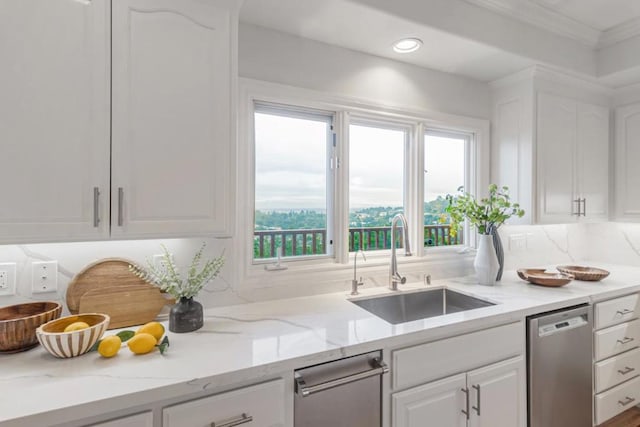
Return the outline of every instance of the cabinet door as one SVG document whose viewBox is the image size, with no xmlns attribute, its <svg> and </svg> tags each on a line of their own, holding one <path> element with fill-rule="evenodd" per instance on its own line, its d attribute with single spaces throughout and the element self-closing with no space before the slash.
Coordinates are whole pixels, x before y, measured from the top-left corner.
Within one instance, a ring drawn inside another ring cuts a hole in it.
<svg viewBox="0 0 640 427">
<path fill-rule="evenodd" d="M 584 199 L 582 207 L 584 216 L 580 216 L 580 220 L 595 221 L 608 219 L 609 169 L 609 112 L 607 108 L 594 105 L 578 104 L 577 119 L 577 193 L 580 198 Z"/>
<path fill-rule="evenodd" d="M 467 419 L 463 411 L 466 407 L 466 397 L 463 391 L 466 387 L 466 377 L 464 373 L 438 381 L 433 382 L 401 392 L 392 394 L 392 427 L 423 427 L 427 425 L 453 427 L 466 427 Z"/>
<path fill-rule="evenodd" d="M 576 102 L 569 99 L 542 93 L 538 94 L 537 118 L 537 223 L 564 223 L 577 220 L 572 213 L 577 211 L 577 205 L 572 201 L 577 198 L 574 185 L 576 168 L 575 161 L 577 106 Z"/>
<path fill-rule="evenodd" d="M 640 104 L 634 104 L 616 109 L 615 114 L 615 204 L 615 215 L 617 220 L 640 220 L 640 172 L 640 143 Z"/>
<path fill-rule="evenodd" d="M 221 236 L 230 234 L 234 191 L 231 177 L 234 166 L 233 98 L 235 77 L 236 27 L 234 16 L 237 12 L 230 7 L 231 2 L 192 0 L 119 0 L 113 2 L 113 48 L 112 235 L 131 237 L 208 234 Z"/>
<path fill-rule="evenodd" d="M 89 427 L 153 427 L 153 416 L 152 412 L 145 412 L 139 414 L 125 417 L 97 424 L 93 424 Z"/>
<path fill-rule="evenodd" d="M 467 383 L 470 391 L 471 413 L 469 427 L 524 427 L 526 423 L 526 385 L 525 366 L 523 357 L 519 357 L 495 364 L 467 373 Z"/>
<path fill-rule="evenodd" d="M 1 0 L 0 5 L 0 51 L 3 55 L 0 71 L 0 141 L 2 156 L 0 171 L 0 242 L 7 243 L 45 241 L 62 241 L 103 238 L 108 236 L 109 176 L 109 94 L 110 0 L 77 1 L 59 0 Z M 101 193 L 94 206 L 94 188 Z"/>
</svg>

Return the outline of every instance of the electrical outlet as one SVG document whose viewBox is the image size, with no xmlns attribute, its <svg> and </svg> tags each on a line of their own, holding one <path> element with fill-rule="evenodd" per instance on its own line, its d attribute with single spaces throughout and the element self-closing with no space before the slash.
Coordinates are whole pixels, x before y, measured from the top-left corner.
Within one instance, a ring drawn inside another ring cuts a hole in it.
<svg viewBox="0 0 640 427">
<path fill-rule="evenodd" d="M 6 296 L 15 294 L 16 280 L 16 263 L 0 263 L 0 296 Z"/>
<path fill-rule="evenodd" d="M 44 261 L 40 262 L 32 262 L 32 293 L 44 293 L 57 291 L 57 283 L 58 265 L 57 261 Z"/>
<path fill-rule="evenodd" d="M 523 234 L 511 234 L 509 237 L 509 250 L 513 251 L 526 249 L 527 245 L 527 239 L 525 235 Z"/>
<path fill-rule="evenodd" d="M 157 255 L 153 255 L 153 261 L 155 266 L 165 275 L 167 271 L 167 267 L 164 255 L 162 254 L 155 254 Z M 173 261 L 173 254 L 169 254 L 170 259 Z"/>
</svg>

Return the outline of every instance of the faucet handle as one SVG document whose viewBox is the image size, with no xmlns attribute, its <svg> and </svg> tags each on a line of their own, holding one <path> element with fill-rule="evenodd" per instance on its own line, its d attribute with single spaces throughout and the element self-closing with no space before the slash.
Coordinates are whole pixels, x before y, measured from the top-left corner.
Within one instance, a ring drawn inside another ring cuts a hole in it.
<svg viewBox="0 0 640 427">
<path fill-rule="evenodd" d="M 352 286 L 351 295 L 353 295 L 354 296 L 359 294 L 358 289 L 358 287 L 363 285 L 363 279 L 364 278 L 360 277 L 359 281 L 355 279 L 354 278 L 351 282 Z"/>
</svg>

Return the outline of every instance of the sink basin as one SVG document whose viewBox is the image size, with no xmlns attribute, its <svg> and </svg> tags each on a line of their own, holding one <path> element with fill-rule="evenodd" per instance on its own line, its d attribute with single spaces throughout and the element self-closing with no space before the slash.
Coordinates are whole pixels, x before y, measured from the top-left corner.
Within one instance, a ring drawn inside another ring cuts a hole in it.
<svg viewBox="0 0 640 427">
<path fill-rule="evenodd" d="M 459 312 L 495 305 L 496 304 L 444 288 L 440 288 L 416 292 L 391 295 L 349 301 L 392 324 L 396 324 Z"/>
</svg>

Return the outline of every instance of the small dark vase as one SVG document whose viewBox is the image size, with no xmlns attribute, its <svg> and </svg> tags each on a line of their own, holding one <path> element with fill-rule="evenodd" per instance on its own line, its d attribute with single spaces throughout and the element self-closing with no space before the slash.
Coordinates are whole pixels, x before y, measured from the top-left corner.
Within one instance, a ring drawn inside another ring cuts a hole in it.
<svg viewBox="0 0 640 427">
<path fill-rule="evenodd" d="M 497 256 L 499 265 L 499 269 L 497 274 L 496 281 L 500 281 L 502 277 L 504 268 L 504 252 L 500 236 L 497 228 L 493 227 L 491 230 L 491 234 L 493 238 L 493 241 Z"/>
<path fill-rule="evenodd" d="M 191 332 L 200 329 L 203 325 L 203 306 L 192 298 L 181 297 L 171 309 L 169 319 L 169 331 L 177 333 L 182 333 Z"/>
</svg>

